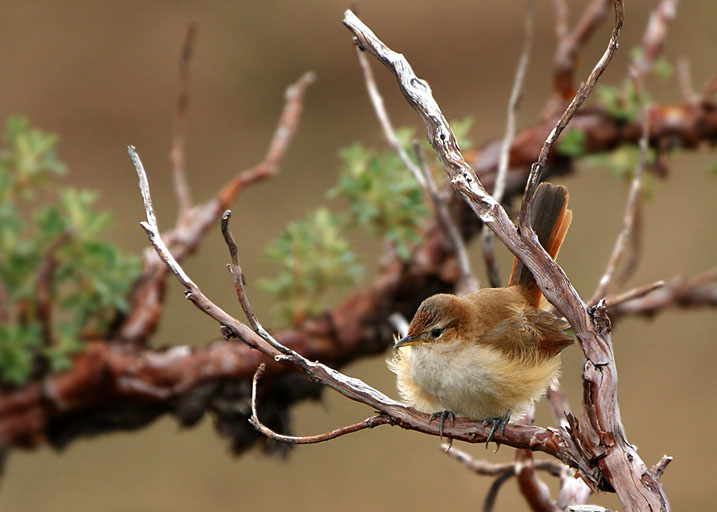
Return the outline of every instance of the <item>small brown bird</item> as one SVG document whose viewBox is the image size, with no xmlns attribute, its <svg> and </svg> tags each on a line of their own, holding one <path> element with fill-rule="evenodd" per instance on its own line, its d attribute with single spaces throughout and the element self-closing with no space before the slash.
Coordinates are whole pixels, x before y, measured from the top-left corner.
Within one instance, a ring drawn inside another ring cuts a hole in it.
<svg viewBox="0 0 717 512">
<path fill-rule="evenodd" d="M 399 393 L 407 404 L 440 419 L 441 434 L 444 420 L 457 414 L 492 425 L 488 443 L 498 427 L 502 433 L 512 414 L 522 415 L 531 404 L 542 396 L 551 380 L 558 375 L 560 364 L 559 352 L 574 341 L 564 331 L 570 325 L 549 312 L 539 309 L 542 296 L 531 271 L 515 258 L 508 288 L 486 288 L 461 297 L 448 294 L 437 294 L 423 301 L 410 324 L 407 335 L 395 343 L 396 352 L 388 367 L 396 374 Z M 543 183 L 536 192 L 531 222 L 541 244 L 551 256 L 555 258 L 571 222 L 572 212 L 567 210 L 568 192 L 565 187 Z"/>
</svg>

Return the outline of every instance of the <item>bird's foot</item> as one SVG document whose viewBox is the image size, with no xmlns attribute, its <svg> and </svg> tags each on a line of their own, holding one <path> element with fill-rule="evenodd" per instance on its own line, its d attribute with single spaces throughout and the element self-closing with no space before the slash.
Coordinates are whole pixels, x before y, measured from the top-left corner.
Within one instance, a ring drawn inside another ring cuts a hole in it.
<svg viewBox="0 0 717 512">
<path fill-rule="evenodd" d="M 455 415 L 452 411 L 444 410 L 445 411 L 436 412 L 431 414 L 429 419 L 429 423 L 437 418 L 441 418 L 439 420 L 439 434 L 442 439 L 443 435 L 444 426 L 446 418 L 449 418 L 451 422 L 451 426 L 453 426 L 455 421 Z"/>
<path fill-rule="evenodd" d="M 497 430 L 499 437 L 503 436 L 506 425 L 509 423 L 511 415 L 511 410 L 508 410 L 505 414 L 499 417 L 492 418 L 488 418 L 483 420 L 483 425 L 485 426 L 492 425 L 488 436 L 486 440 L 486 449 L 492 440 Z M 496 453 L 500 446 L 500 442 L 496 441 Z"/>
</svg>

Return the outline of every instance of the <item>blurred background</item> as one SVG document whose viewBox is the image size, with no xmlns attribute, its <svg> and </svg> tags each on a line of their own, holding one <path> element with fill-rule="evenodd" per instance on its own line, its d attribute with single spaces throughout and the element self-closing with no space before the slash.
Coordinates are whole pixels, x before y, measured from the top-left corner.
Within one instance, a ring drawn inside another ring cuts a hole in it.
<svg viewBox="0 0 717 512">
<path fill-rule="evenodd" d="M 188 22 L 197 19 L 200 29 L 194 58 L 186 143 L 189 178 L 196 201 L 210 197 L 230 176 L 261 161 L 282 106 L 285 87 L 309 69 L 319 78 L 307 93 L 303 120 L 278 177 L 245 190 L 233 208 L 243 267 L 250 280 L 248 291 L 260 317 L 270 320 L 270 300 L 252 283 L 274 272 L 262 249 L 285 224 L 325 201 L 325 191 L 335 183 L 339 149 L 357 140 L 382 151 L 386 147 L 369 102 L 348 32 L 341 24 L 344 2 L 195 2 L 175 1 L 0 2 L 0 117 L 22 113 L 43 130 L 60 134 L 59 154 L 70 170 L 64 182 L 101 191 L 101 204 L 116 216 L 111 235 L 124 249 L 139 252 L 148 242 L 138 223 L 144 215 L 125 145 L 136 145 L 148 170 L 161 228 L 176 219 L 168 158 L 178 83 L 177 60 Z M 323 444 L 295 448 L 285 462 L 252 452 L 235 459 L 206 417 L 198 427 L 184 430 L 166 417 L 144 430 L 76 441 L 59 454 L 47 448 L 10 454 L 0 486 L 0 511 L 59 511 L 390 510 L 477 509 L 492 479 L 474 475 L 440 451 L 438 439 L 386 426 Z M 619 394 L 626 434 L 649 466 L 666 453 L 676 458 L 662 478 L 674 510 L 711 510 L 717 497 L 712 475 L 717 444 L 712 428 L 717 417 L 714 365 L 717 317 L 714 311 L 668 311 L 652 320 L 623 319 L 613 335 L 620 380 Z M 364 0 L 355 4 L 363 20 L 394 49 L 405 54 L 420 77 L 427 79 L 448 119 L 474 118 L 471 136 L 475 146 L 503 132 L 506 106 L 523 37 L 523 2 L 392 2 Z M 629 286 L 705 271 L 717 261 L 717 181 L 709 172 L 715 153 L 676 152 L 668 180 L 659 182 L 645 212 L 643 259 Z M 559 259 L 579 292 L 591 295 L 621 224 L 627 186 L 602 169 L 580 165 L 573 175 L 560 179 L 570 187 L 574 221 Z M 715 70 L 717 4 L 710 0 L 680 3 L 676 20 L 670 23 L 664 54 L 673 64 L 679 56 L 688 56 L 697 87 Z M 536 1 L 535 42 L 518 125 L 536 122 L 550 92 L 554 33 L 552 4 L 546 0 Z M 166 313 L 154 344 L 204 346 L 219 335 L 215 323 L 194 310 L 172 281 Z M 227 254 L 216 229 L 184 267 L 206 293 L 231 311 L 238 311 L 225 267 Z M 323 402 L 294 408 L 294 432 L 312 434 L 362 419 L 372 412 L 327 391 Z M 621 50 L 601 80 L 616 85 L 625 75 L 629 49 L 640 43 L 652 1 L 627 2 Z M 373 66 L 394 124 L 420 126 L 387 70 Z M 349 365 L 345 371 L 396 397 L 394 382 L 381 356 Z M 563 386 L 575 408 L 579 402 L 581 358 L 577 346 L 565 352 Z M 603 49 L 611 27 L 604 23 L 582 53 L 578 79 L 584 78 Z M 657 103 L 681 101 L 675 78 L 649 81 L 649 90 Z M 500 493 L 497 511 L 526 509 L 512 481 Z M 513 451 L 505 447 L 498 453 L 455 443 L 476 456 L 496 462 L 512 459 Z M 376 259 L 377 242 L 355 236 L 356 249 L 368 265 Z M 537 423 L 552 423 L 547 406 L 538 405 Z M 607 494 L 591 500 L 613 508 L 620 506 Z M 572 24 L 585 2 L 570 1 Z M 500 255 L 504 270 L 510 260 L 504 250 Z"/>
</svg>

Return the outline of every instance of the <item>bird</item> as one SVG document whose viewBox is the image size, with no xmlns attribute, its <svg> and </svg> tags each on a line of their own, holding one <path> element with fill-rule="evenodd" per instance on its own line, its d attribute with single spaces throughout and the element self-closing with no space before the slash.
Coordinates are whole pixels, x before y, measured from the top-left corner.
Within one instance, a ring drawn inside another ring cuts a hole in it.
<svg viewBox="0 0 717 512">
<path fill-rule="evenodd" d="M 543 395 L 551 380 L 559 376 L 561 351 L 573 343 L 573 339 L 566 331 L 570 326 L 566 321 L 541 308 L 542 294 L 532 273 L 519 259 L 515 258 L 508 287 L 486 288 L 461 296 L 442 293 L 431 296 L 421 303 L 408 327 L 407 335 L 395 341 L 393 359 L 388 362 L 390 370 L 396 374 L 398 391 L 405 404 L 431 415 L 431 421 L 440 416 L 439 434 L 443 436 L 444 420 L 454 421 L 456 415 L 483 421 L 484 425 L 492 425 L 485 446 L 492 440 L 497 429 L 501 437 L 511 417 L 520 417 Z M 563 186 L 544 183 L 537 188 L 531 215 L 531 225 L 541 244 L 552 258 L 556 257 L 572 220 L 572 212 L 567 209 L 569 191 Z"/>
</svg>

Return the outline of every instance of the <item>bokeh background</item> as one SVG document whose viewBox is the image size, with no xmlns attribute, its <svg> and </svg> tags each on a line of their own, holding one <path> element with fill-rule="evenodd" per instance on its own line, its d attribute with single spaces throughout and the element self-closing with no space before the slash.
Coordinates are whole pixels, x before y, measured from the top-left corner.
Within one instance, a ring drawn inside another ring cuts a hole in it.
<svg viewBox="0 0 717 512">
<path fill-rule="evenodd" d="M 127 250 L 141 251 L 147 240 L 137 223 L 144 216 L 125 145 L 136 144 L 148 169 L 161 226 L 168 227 L 175 217 L 168 156 L 178 83 L 177 59 L 188 21 L 197 20 L 201 26 L 194 61 L 187 135 L 187 165 L 195 199 L 207 199 L 229 176 L 261 160 L 281 108 L 284 88 L 306 70 L 315 70 L 319 80 L 308 91 L 302 125 L 277 178 L 244 191 L 234 208 L 234 225 L 252 298 L 261 317 L 270 319 L 270 300 L 250 282 L 274 272 L 263 256 L 263 247 L 288 222 L 318 205 L 336 179 L 338 149 L 358 140 L 382 150 L 386 147 L 369 103 L 348 32 L 340 23 L 345 2 L 286 2 L 88 1 L 0 3 L 0 117 L 22 112 L 41 128 L 61 135 L 59 154 L 71 170 L 65 182 L 101 191 L 101 204 L 116 216 L 111 236 Z M 473 475 L 439 451 L 438 439 L 386 427 L 319 445 L 295 448 L 285 462 L 253 452 L 234 458 L 206 418 L 198 427 L 184 430 L 165 418 L 142 430 L 74 442 L 60 454 L 48 449 L 10 453 L 0 487 L 0 511 L 54 511 L 397 510 L 478 509 L 491 479 Z M 713 430 L 717 414 L 715 370 L 717 316 L 713 310 L 667 312 L 652 320 L 622 320 L 613 335 L 620 377 L 620 400 L 627 434 L 649 466 L 666 453 L 676 458 L 662 479 L 675 510 L 713 510 L 716 494 L 713 477 L 717 443 Z M 429 81 L 448 119 L 474 117 L 471 137 L 476 145 L 503 132 L 505 110 L 523 37 L 523 2 L 423 2 L 363 0 L 356 5 L 362 18 L 392 47 L 406 54 L 418 74 Z M 644 250 L 639 269 L 629 285 L 700 272 L 715 264 L 717 252 L 717 181 L 708 171 L 716 155 L 706 151 L 675 154 L 670 177 L 656 186 L 655 198 L 645 208 Z M 580 165 L 574 175 L 562 179 L 570 188 L 574 222 L 559 259 L 578 290 L 588 296 L 595 287 L 620 225 L 627 186 L 601 169 Z M 710 0 L 680 3 L 676 20 L 671 23 L 664 54 L 671 60 L 688 55 L 696 85 L 702 83 L 715 69 L 717 4 Z M 519 125 L 536 121 L 549 94 L 554 36 L 551 2 L 536 1 L 536 36 Z M 193 309 L 173 283 L 169 291 L 169 306 L 154 343 L 203 345 L 218 336 L 216 325 Z M 224 265 L 228 257 L 216 230 L 185 267 L 207 294 L 224 306 L 238 310 Z M 295 432 L 315 433 L 361 419 L 371 412 L 328 391 L 323 402 L 295 407 Z M 652 1 L 628 1 L 620 53 L 602 79 L 615 84 L 625 76 L 628 50 L 640 42 Z M 373 66 L 395 125 L 419 125 L 385 70 Z M 351 365 L 344 370 L 395 396 L 394 382 L 381 356 Z M 563 385 L 574 405 L 580 403 L 580 351 L 573 347 L 565 353 Z M 579 76 L 584 76 L 602 51 L 610 28 L 605 23 L 583 51 Z M 666 103 L 681 101 L 675 79 L 648 84 L 655 100 Z M 500 495 L 497 510 L 525 510 L 513 482 Z M 513 450 L 504 447 L 496 456 L 481 446 L 456 445 L 493 462 L 511 459 Z M 357 249 L 368 264 L 376 259 L 378 243 L 355 236 Z M 544 425 L 552 421 L 546 406 L 539 405 L 537 420 Z M 592 501 L 618 508 L 613 496 L 598 496 Z M 572 22 L 585 3 L 571 0 Z"/>
</svg>

